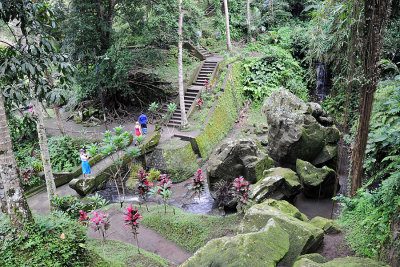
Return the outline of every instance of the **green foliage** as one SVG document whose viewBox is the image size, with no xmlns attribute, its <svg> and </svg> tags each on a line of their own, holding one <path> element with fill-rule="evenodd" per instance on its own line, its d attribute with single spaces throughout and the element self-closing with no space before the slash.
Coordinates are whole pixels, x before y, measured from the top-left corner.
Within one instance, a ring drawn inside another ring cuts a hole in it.
<svg viewBox="0 0 400 267">
<path fill-rule="evenodd" d="M 303 69 L 299 65 L 293 58 L 289 52 L 277 46 L 267 46 L 264 50 L 265 54 L 263 58 L 255 58 L 246 60 L 243 64 L 242 78 L 242 82 L 244 85 L 244 93 L 249 98 L 259 101 L 269 96 L 273 92 L 281 87 L 284 87 L 296 95 L 304 101 L 308 101 L 308 91 L 302 77 L 304 73 Z"/>
<path fill-rule="evenodd" d="M 48 138 L 48 142 L 51 161 L 53 171 L 58 172 L 69 172 L 76 168 L 81 163 L 79 149 L 85 146 L 88 142 L 82 139 L 74 138 L 67 136 L 57 136 L 55 137 Z"/>
<path fill-rule="evenodd" d="M 223 236 L 224 236 L 233 232 L 238 222 L 238 217 L 235 215 L 221 216 L 198 215 L 196 214 L 183 212 L 181 209 L 175 208 L 175 215 L 171 212 L 164 214 L 164 207 L 161 205 L 157 206 L 151 207 L 149 212 L 142 208 L 141 214 L 145 217 L 140 222 L 145 226 L 151 228 L 160 233 L 164 237 L 169 240 L 176 243 L 181 247 L 193 253 L 198 249 L 206 244 L 209 240 Z M 168 210 L 172 210 L 171 206 Z"/>
<path fill-rule="evenodd" d="M 161 172 L 153 168 L 151 170 L 150 168 L 148 179 L 150 182 L 154 182 L 157 181 L 158 177 L 160 176 Z"/>
<path fill-rule="evenodd" d="M 392 170 L 400 170 L 400 152 L 398 148 L 400 147 L 400 81 L 386 81 L 380 83 L 380 88 L 375 94 L 375 100 L 372 114 L 366 154 L 367 154 L 364 164 L 367 174 L 372 178 L 385 176 L 385 173 L 389 172 Z"/>
<path fill-rule="evenodd" d="M 54 214 L 46 217 L 37 216 L 34 222 L 25 224 L 24 228 L 24 232 L 18 233 L 15 229 L 10 227 L 8 220 L 3 217 L 0 221 L 0 235 L 2 245 L 0 249 L 0 266 L 87 266 L 89 263 L 85 248 L 86 234 L 86 229 L 76 221 L 59 214 Z"/>
<path fill-rule="evenodd" d="M 390 224 L 400 203 L 400 152 L 398 149 L 400 145 L 400 85 L 398 81 L 386 81 L 380 83 L 380 87 L 376 94 L 374 106 L 372 114 L 365 163 L 366 173 L 370 180 L 358 193 L 356 197 L 352 198 L 341 197 L 345 207 L 341 215 L 341 223 L 349 230 L 346 238 L 351 247 L 360 255 L 376 258 L 381 254 L 384 246 L 390 247 L 391 242 L 390 235 Z M 367 189 L 368 186 L 373 189 Z"/>
<path fill-rule="evenodd" d="M 82 210 L 88 212 L 101 208 L 107 205 L 109 202 L 96 193 L 95 195 L 87 197 L 82 200 L 76 197 L 71 195 L 63 197 L 56 196 L 50 200 L 55 209 L 63 213 L 73 219 L 78 219 L 80 216 L 79 211 Z"/>
<path fill-rule="evenodd" d="M 166 267 L 173 265 L 167 261 L 169 260 L 164 259 L 157 255 L 141 249 L 141 254 L 139 254 L 136 246 L 116 240 L 106 240 L 104 243 L 104 254 L 103 253 L 102 244 L 101 240 L 89 239 L 86 243 L 88 249 L 95 252 L 100 255 L 104 255 L 105 260 L 109 262 L 109 265 L 104 266 L 113 266 L 120 267 L 131 266 L 144 267 L 150 266 L 155 267 Z"/>
</svg>

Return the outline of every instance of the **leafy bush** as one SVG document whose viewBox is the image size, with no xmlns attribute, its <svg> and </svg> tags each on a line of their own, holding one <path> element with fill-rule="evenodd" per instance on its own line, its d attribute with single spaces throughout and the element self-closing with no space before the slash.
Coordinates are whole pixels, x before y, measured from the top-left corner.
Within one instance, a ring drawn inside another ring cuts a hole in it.
<svg viewBox="0 0 400 267">
<path fill-rule="evenodd" d="M 246 60 L 242 67 L 242 82 L 244 85 L 244 93 L 249 98 L 257 100 L 261 100 L 283 86 L 306 102 L 308 98 L 308 91 L 302 77 L 304 73 L 303 69 L 299 65 L 293 58 L 289 52 L 277 46 L 268 46 L 265 50 L 265 54 L 263 58 L 255 58 Z"/>
<path fill-rule="evenodd" d="M 345 207 L 341 215 L 340 222 L 348 229 L 348 233 L 346 237 L 351 247 L 360 255 L 372 257 L 376 257 L 382 254 L 384 246 L 390 247 L 391 242 L 390 235 L 390 226 L 393 218 L 400 203 L 400 153 L 399 149 L 400 141 L 400 82 L 388 81 L 380 83 L 380 88 L 376 94 L 374 106 L 372 113 L 365 165 L 367 176 L 371 178 L 364 188 L 359 190 L 358 195 L 353 198 L 349 198 L 341 197 Z"/>
<path fill-rule="evenodd" d="M 82 210 L 86 212 L 90 212 L 96 209 L 102 208 L 108 204 L 106 200 L 96 193 L 95 195 L 87 197 L 82 200 L 76 197 L 71 195 L 63 197 L 56 196 L 50 200 L 52 204 L 56 210 L 60 211 L 73 219 L 79 219 L 80 215 L 79 211 Z"/>
<path fill-rule="evenodd" d="M 24 229 L 24 233 L 17 233 L 15 229 L 10 226 L 8 220 L 3 217 L 0 221 L 0 240 L 2 244 L 0 251 L 0 266 L 87 266 L 89 262 L 87 257 L 85 248 L 86 236 L 86 229 L 74 221 L 60 214 L 56 215 L 54 214 L 46 217 L 36 217 L 34 223 L 26 223 Z"/>
</svg>

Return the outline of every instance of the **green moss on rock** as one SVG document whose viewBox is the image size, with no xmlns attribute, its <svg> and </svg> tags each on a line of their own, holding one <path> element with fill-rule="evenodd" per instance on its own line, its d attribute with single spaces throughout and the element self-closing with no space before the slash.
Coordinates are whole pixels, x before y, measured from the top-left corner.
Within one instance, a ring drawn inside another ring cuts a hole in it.
<svg viewBox="0 0 400 267">
<path fill-rule="evenodd" d="M 264 203 L 281 211 L 293 217 L 305 222 L 308 222 L 308 217 L 304 214 L 299 211 L 296 207 L 292 205 L 288 202 L 284 200 L 267 199 L 267 200 L 262 203 Z"/>
<path fill-rule="evenodd" d="M 310 254 L 305 254 L 298 257 L 296 262 L 301 259 L 307 259 L 312 261 L 316 263 L 325 263 L 327 262 L 326 258 L 321 255 L 317 253 L 312 253 Z"/>
<path fill-rule="evenodd" d="M 336 174 L 334 170 L 329 168 L 325 166 L 321 168 L 317 168 L 310 163 L 297 158 L 296 165 L 296 171 L 304 188 L 304 192 L 305 196 L 313 198 L 324 197 L 330 197 L 333 195 L 334 187 L 336 180 Z"/>
<path fill-rule="evenodd" d="M 278 209 L 271 206 L 266 203 L 262 203 L 253 206 L 247 211 L 238 229 L 240 233 L 246 233 L 258 231 L 265 226 L 269 219 L 274 219 L 286 232 L 290 233 L 289 240 L 290 238 L 290 246 L 289 251 L 281 261 L 279 264 L 285 266 L 292 266 L 298 256 L 302 254 L 315 251 L 322 243 L 324 235 L 323 231 L 309 223 L 300 220 L 295 218 L 290 215 L 285 213 Z"/>
<path fill-rule="evenodd" d="M 198 266 L 275 266 L 287 253 L 289 249 L 289 234 L 284 231 L 276 222 L 274 219 L 270 219 L 261 231 L 254 233 L 242 234 L 232 237 L 225 237 L 212 240 L 199 250 L 181 266 L 183 267 Z"/>
<path fill-rule="evenodd" d="M 237 118 L 238 114 L 233 90 L 234 90 L 237 98 L 239 107 L 241 107 L 243 102 L 242 87 L 240 80 L 240 75 L 234 75 L 240 67 L 240 62 L 232 65 L 232 70 L 230 74 L 233 79 L 233 89 L 229 79 L 224 89 L 223 93 L 218 96 L 218 102 L 216 107 L 212 114 L 208 123 L 203 132 L 196 139 L 196 141 L 202 158 L 207 160 L 212 151 L 217 145 L 228 133 L 232 128 Z M 220 79 L 225 79 L 225 77 L 220 77 Z"/>
<path fill-rule="evenodd" d="M 316 217 L 315 217 L 309 222 L 312 224 L 317 227 L 322 229 L 326 234 L 336 234 L 341 232 L 341 228 L 340 227 L 335 221 L 318 216 Z"/>
<path fill-rule="evenodd" d="M 160 148 L 162 149 L 167 173 L 171 176 L 171 180 L 174 182 L 179 182 L 183 181 L 192 176 L 199 167 L 196 161 L 196 158 L 194 153 L 190 142 L 178 140 L 172 140 L 173 146 L 168 142 L 161 145 Z"/>
<path fill-rule="evenodd" d="M 299 193 L 302 187 L 300 183 L 296 173 L 290 169 L 284 168 L 271 168 L 263 172 L 263 178 L 257 182 L 254 186 L 251 186 L 249 195 L 250 199 L 257 203 L 262 203 L 266 198 L 281 199 L 290 199 Z"/>
<path fill-rule="evenodd" d="M 390 266 L 384 263 L 367 258 L 351 257 L 348 257 L 344 258 L 337 258 L 331 261 L 323 263 L 319 263 L 307 258 L 302 258 L 294 263 L 293 267 L 388 267 Z"/>
</svg>

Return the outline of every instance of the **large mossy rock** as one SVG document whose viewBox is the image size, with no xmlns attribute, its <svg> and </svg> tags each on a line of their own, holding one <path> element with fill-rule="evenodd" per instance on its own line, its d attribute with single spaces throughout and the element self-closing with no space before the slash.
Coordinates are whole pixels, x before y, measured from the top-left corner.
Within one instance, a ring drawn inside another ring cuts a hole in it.
<svg viewBox="0 0 400 267">
<path fill-rule="evenodd" d="M 221 180 L 225 180 L 231 182 L 237 177 L 242 176 L 251 183 L 255 183 L 263 177 L 263 171 L 274 167 L 272 159 L 267 156 L 266 154 L 261 151 L 256 141 L 249 139 L 228 140 L 224 142 L 214 151 L 209 160 L 210 164 L 207 170 L 207 178 L 211 191 L 213 191 L 215 183 Z"/>
<path fill-rule="evenodd" d="M 289 214 L 282 211 L 277 208 L 271 206 L 267 201 L 253 206 L 247 211 L 238 229 L 239 233 L 246 233 L 258 231 L 264 227 L 271 218 L 275 221 L 289 234 L 290 246 L 289 251 L 281 261 L 279 264 L 283 266 L 292 266 L 296 259 L 299 255 L 315 251 L 322 244 L 324 236 L 324 232 L 320 229 L 307 222 L 302 221 Z"/>
<path fill-rule="evenodd" d="M 302 259 L 307 259 L 313 262 L 318 263 L 326 263 L 327 261 L 327 259 L 321 255 L 317 253 L 310 253 L 312 254 L 307 254 L 301 255 L 297 258 L 296 262 L 297 262 Z"/>
<path fill-rule="evenodd" d="M 181 265 L 181 267 L 216 266 L 275 266 L 289 252 L 289 234 L 278 225 L 274 219 L 270 219 L 263 228 L 258 232 L 245 234 L 241 234 L 231 237 L 223 237 L 209 241 L 206 245 L 198 250 L 194 255 Z"/>
<path fill-rule="evenodd" d="M 307 216 L 299 211 L 296 207 L 292 205 L 288 202 L 284 200 L 266 199 L 263 203 L 275 208 L 285 213 L 302 221 L 307 222 L 309 221 Z"/>
<path fill-rule="evenodd" d="M 271 198 L 279 200 L 281 199 L 285 199 L 289 200 L 294 198 L 300 192 L 302 187 L 298 177 L 296 173 L 290 169 L 284 168 L 272 168 L 264 171 L 263 175 L 264 177 L 255 184 L 250 187 L 249 198 L 255 203 L 261 203 L 266 199 Z"/>
<path fill-rule="evenodd" d="M 337 258 L 331 261 L 323 263 L 319 263 L 312 260 L 308 258 L 302 258 L 295 262 L 293 266 L 294 267 L 388 267 L 390 266 L 384 263 L 367 258 L 351 257 L 348 257 L 344 258 Z"/>
<path fill-rule="evenodd" d="M 336 174 L 334 170 L 327 167 L 318 168 L 314 166 L 309 162 L 298 159 L 296 162 L 296 171 L 304 188 L 303 192 L 306 197 L 313 198 L 328 198 L 333 196 L 334 192 L 334 188 L 336 180 Z"/>
<path fill-rule="evenodd" d="M 306 103 L 285 89 L 281 88 L 271 94 L 269 98 L 265 101 L 262 109 L 267 118 L 268 124 L 268 153 L 273 159 L 281 165 L 294 165 L 298 158 L 311 162 L 318 159 L 319 163 L 323 158 L 321 153 L 326 146 L 336 145 L 339 138 L 340 134 L 336 127 L 332 126 L 331 119 L 327 117 L 321 106 L 316 103 Z M 327 161 L 331 161 L 337 155 L 331 155 L 330 159 L 326 158 Z M 320 163 L 327 165 L 327 162 Z"/>
<path fill-rule="evenodd" d="M 317 227 L 322 229 L 326 234 L 337 234 L 341 232 L 342 231 L 340 227 L 335 221 L 325 218 L 319 216 L 315 216 L 310 222 L 312 224 Z"/>
</svg>

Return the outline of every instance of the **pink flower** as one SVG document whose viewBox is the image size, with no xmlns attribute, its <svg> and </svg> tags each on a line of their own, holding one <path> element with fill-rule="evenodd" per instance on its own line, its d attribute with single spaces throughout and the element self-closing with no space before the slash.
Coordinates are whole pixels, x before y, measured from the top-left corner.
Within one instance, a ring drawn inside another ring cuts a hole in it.
<svg viewBox="0 0 400 267">
<path fill-rule="evenodd" d="M 126 226 L 127 227 L 136 227 L 138 224 L 138 220 L 144 217 L 139 215 L 138 208 L 136 206 L 134 210 L 132 207 L 132 204 L 131 204 L 126 208 L 127 212 L 126 215 L 122 215 L 123 220 L 124 219 Z"/>
</svg>

